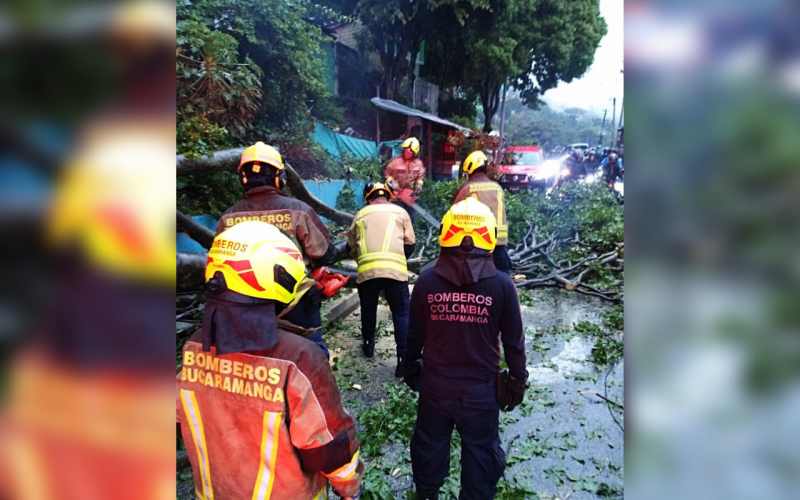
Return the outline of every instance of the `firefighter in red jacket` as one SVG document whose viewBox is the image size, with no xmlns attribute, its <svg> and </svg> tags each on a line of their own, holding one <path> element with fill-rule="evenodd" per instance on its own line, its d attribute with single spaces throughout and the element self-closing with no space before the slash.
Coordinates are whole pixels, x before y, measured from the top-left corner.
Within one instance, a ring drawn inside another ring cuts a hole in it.
<svg viewBox="0 0 800 500">
<path fill-rule="evenodd" d="M 462 441 L 461 499 L 493 500 L 506 464 L 499 437 L 499 411 L 512 409 L 522 401 L 527 378 L 525 349 L 521 312 L 515 287 L 509 275 L 497 272 L 491 254 L 496 242 L 494 217 L 489 208 L 472 197 L 453 205 L 444 217 L 439 238 L 441 253 L 436 265 L 420 274 L 412 292 L 406 354 L 405 382 L 420 392 L 418 414 L 411 446 L 412 467 L 418 500 L 436 500 L 449 470 L 451 432 L 456 427 Z M 501 342 L 510 374 L 500 369 Z"/>
<path fill-rule="evenodd" d="M 289 238 L 267 223 L 250 221 L 238 224 L 217 236 L 210 251 L 206 272 L 207 303 L 201 328 L 184 344 L 182 369 L 177 377 L 178 392 L 177 401 L 178 419 L 193 471 L 197 497 L 203 500 L 318 500 L 326 498 L 328 481 L 343 498 L 357 498 L 360 494 L 363 469 L 353 421 L 342 407 L 338 388 L 328 362 L 315 344 L 303 337 L 309 331 L 277 318 L 281 308 L 292 300 L 306 271 L 300 251 Z"/>
<path fill-rule="evenodd" d="M 281 191 L 285 184 L 285 167 L 282 157 L 276 149 L 260 141 L 243 152 L 238 169 L 239 179 L 245 191 L 244 199 L 232 206 L 223 213 L 218 223 L 217 234 L 244 221 L 259 221 L 271 224 L 283 230 L 297 241 L 305 262 L 312 271 L 322 267 L 328 263 L 334 251 L 328 231 L 314 210 L 302 201 L 287 196 Z M 300 285 L 295 304 L 284 314 L 284 319 L 299 326 L 319 330 L 308 337 L 319 345 L 328 356 L 328 350 L 322 336 L 321 306 L 322 296 L 309 277 Z"/>
<path fill-rule="evenodd" d="M 411 207 L 422 191 L 425 175 L 425 167 L 419 156 L 420 144 L 416 138 L 411 137 L 402 142 L 402 153 L 390 159 L 384 169 L 384 175 L 385 183 L 391 185 L 396 197 L 391 201 L 407 211 L 413 223 L 414 213 Z"/>
</svg>

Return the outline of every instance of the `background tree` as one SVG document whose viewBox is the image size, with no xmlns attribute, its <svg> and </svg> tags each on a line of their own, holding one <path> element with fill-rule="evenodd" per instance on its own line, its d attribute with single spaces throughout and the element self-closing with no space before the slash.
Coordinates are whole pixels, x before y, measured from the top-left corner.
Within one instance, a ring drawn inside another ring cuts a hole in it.
<svg viewBox="0 0 800 500">
<path fill-rule="evenodd" d="M 505 127 L 506 136 L 516 145 L 525 145 L 535 143 L 549 152 L 558 146 L 563 146 L 574 143 L 584 143 L 595 144 L 600 126 L 594 124 L 595 116 L 587 110 L 576 108 L 569 108 L 562 112 L 558 112 L 541 102 L 536 110 L 522 104 L 522 99 L 516 94 L 510 94 L 506 104 L 507 120 Z"/>
<path fill-rule="evenodd" d="M 379 54 L 383 70 L 381 97 L 389 99 L 396 99 L 407 76 L 413 79 L 413 71 L 422 42 L 431 43 L 446 41 L 446 37 L 430 37 L 432 30 L 445 28 L 456 29 L 475 10 L 488 9 L 493 0 L 321 0 L 325 5 L 345 16 L 351 16 L 359 19 L 369 33 L 370 42 L 367 48 L 375 51 Z M 443 49 L 435 52 L 444 54 L 447 50 Z M 426 45 L 426 59 L 430 52 Z"/>
<path fill-rule="evenodd" d="M 247 57 L 240 64 L 238 56 L 238 42 L 232 36 L 210 29 L 197 19 L 184 19 L 177 23 L 176 93 L 177 99 L 177 151 L 194 158 L 230 146 L 236 137 L 242 137 L 249 129 L 259 105 L 262 93 L 260 78 L 262 71 Z"/>
<path fill-rule="evenodd" d="M 555 87 L 559 81 L 569 82 L 583 75 L 593 61 L 596 49 L 607 30 L 605 22 L 600 16 L 599 0 L 576 0 L 569 2 L 557 0 L 490 0 L 486 9 L 462 10 L 465 15 L 457 20 L 462 29 L 446 29 L 455 25 L 439 24 L 440 29 L 430 31 L 426 37 L 430 44 L 429 59 L 438 62 L 427 67 L 428 77 L 441 83 L 443 87 L 466 87 L 479 96 L 484 116 L 484 132 L 492 131 L 492 120 L 499 109 L 502 84 L 507 83 L 519 91 L 523 104 L 536 108 L 544 91 Z"/>
</svg>

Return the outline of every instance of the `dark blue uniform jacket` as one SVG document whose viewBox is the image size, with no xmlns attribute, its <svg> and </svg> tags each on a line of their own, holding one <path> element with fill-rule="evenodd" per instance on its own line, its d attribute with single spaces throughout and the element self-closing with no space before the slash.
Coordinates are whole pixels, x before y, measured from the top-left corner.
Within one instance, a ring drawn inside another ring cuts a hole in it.
<svg viewBox="0 0 800 500">
<path fill-rule="evenodd" d="M 411 298 L 406 356 L 409 361 L 422 358 L 425 377 L 453 379 L 464 382 L 481 382 L 493 380 L 500 369 L 501 352 L 500 347 L 501 342 L 510 373 L 516 378 L 525 378 L 526 360 L 521 312 L 516 289 L 509 275 L 497 272 L 490 255 L 483 256 L 444 250 L 435 267 L 423 272 L 415 284 Z"/>
</svg>

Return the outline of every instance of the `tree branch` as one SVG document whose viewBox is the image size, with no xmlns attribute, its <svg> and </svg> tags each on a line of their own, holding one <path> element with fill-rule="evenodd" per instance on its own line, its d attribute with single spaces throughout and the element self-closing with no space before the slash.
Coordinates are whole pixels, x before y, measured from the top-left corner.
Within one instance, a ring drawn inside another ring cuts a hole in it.
<svg viewBox="0 0 800 500">
<path fill-rule="evenodd" d="M 238 166 L 242 154 L 245 148 L 236 148 L 228 150 L 214 152 L 211 157 L 204 157 L 197 159 L 189 159 L 182 155 L 178 155 L 176 161 L 178 175 L 184 175 L 217 171 L 222 170 L 235 170 Z M 352 222 L 353 216 L 330 207 L 311 194 L 305 186 L 302 179 L 290 165 L 286 163 L 286 172 L 287 184 L 295 198 L 299 199 L 307 204 L 320 215 L 340 224 L 348 225 Z"/>
</svg>

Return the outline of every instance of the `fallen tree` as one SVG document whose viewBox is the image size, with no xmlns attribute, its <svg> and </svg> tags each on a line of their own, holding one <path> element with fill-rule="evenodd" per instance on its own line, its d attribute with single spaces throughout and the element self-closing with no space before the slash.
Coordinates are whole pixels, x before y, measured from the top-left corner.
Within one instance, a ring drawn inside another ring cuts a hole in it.
<svg viewBox="0 0 800 500">
<path fill-rule="evenodd" d="M 553 220 L 568 209 L 562 206 L 554 209 L 540 205 L 528 206 L 521 197 L 523 216 L 513 223 L 526 229 L 517 232 L 517 243 L 508 246 L 513 268 L 512 273 L 519 289 L 555 287 L 620 303 L 623 301 L 623 243 L 611 244 L 608 240 L 598 243 L 596 234 L 588 242 L 582 241 L 578 228 L 582 224 L 573 220 Z M 216 152 L 213 156 L 199 159 L 188 159 L 182 156 L 177 156 L 177 171 L 179 175 L 220 170 L 236 170 L 243 148 Z M 286 164 L 287 185 L 293 196 L 305 202 L 319 214 L 342 225 L 349 225 L 354 217 L 325 204 L 310 193 L 295 170 Z M 178 288 L 182 290 L 196 289 L 201 286 L 206 257 L 201 255 L 178 254 Z M 429 227 L 424 239 L 418 239 L 418 250 L 408 262 L 408 270 L 417 273 L 437 252 L 435 238 L 438 232 Z M 207 248 L 213 243 L 213 232 L 178 211 L 178 228 Z M 347 260 L 346 241 L 334 242 L 335 249 L 333 261 Z M 556 195 L 556 202 L 568 207 L 572 204 L 586 202 L 585 198 L 572 200 L 568 194 Z M 541 226 L 531 222 L 537 212 L 547 215 Z M 341 270 L 351 274 L 357 272 L 354 264 L 343 264 Z M 583 208 L 571 207 L 579 212 Z"/>
</svg>

